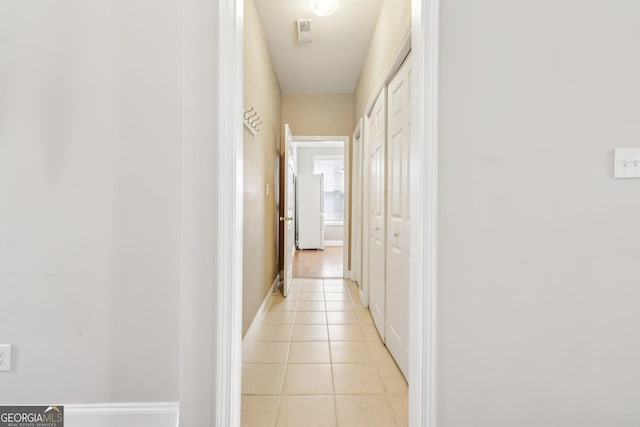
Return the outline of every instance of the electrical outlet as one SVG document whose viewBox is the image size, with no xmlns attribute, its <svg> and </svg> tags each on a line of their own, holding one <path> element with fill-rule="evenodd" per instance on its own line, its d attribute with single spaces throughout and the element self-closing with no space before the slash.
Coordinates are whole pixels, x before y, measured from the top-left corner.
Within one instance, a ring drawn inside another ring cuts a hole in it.
<svg viewBox="0 0 640 427">
<path fill-rule="evenodd" d="M 0 347 L 0 371 L 9 371 L 11 368 L 11 344 L 2 344 Z"/>
</svg>

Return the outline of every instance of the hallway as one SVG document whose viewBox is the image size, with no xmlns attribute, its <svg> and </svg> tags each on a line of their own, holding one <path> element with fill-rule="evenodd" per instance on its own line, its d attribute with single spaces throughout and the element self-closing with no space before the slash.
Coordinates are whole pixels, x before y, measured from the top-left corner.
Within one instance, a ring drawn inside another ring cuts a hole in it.
<svg viewBox="0 0 640 427">
<path fill-rule="evenodd" d="M 328 246 L 323 250 L 297 250 L 293 262 L 293 276 L 300 278 L 338 278 L 343 276 L 343 246 Z"/>
<path fill-rule="evenodd" d="M 339 279 L 317 279 L 295 278 L 289 297 L 274 295 L 264 316 L 244 355 L 242 391 L 242 427 L 279 426 L 361 426 L 402 427 L 407 425 L 407 383 L 379 337 L 369 311 L 359 303 L 357 284 Z"/>
</svg>

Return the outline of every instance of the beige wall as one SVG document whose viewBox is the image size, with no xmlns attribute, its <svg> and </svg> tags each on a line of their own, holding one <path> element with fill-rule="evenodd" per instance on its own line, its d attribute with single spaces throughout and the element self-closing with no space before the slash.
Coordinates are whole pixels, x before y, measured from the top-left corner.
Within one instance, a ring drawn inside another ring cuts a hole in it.
<svg viewBox="0 0 640 427">
<path fill-rule="evenodd" d="M 310 95 L 284 94 L 282 102 L 282 121 L 290 125 L 293 135 L 300 136 L 313 136 L 317 135 L 328 136 L 350 136 L 353 131 L 353 94 L 326 94 Z"/>
<path fill-rule="evenodd" d="M 640 147 L 640 122 L 638 118 L 640 59 L 637 42 L 640 38 L 640 3 L 632 1 L 570 0 L 537 1 L 459 0 L 441 2 L 439 191 L 438 376 L 438 427 L 476 426 L 509 427 L 565 426 L 570 427 L 630 427 L 640 425 L 639 389 L 640 379 L 640 292 L 638 268 L 640 264 L 640 180 L 613 180 L 613 150 L 617 147 Z"/>
<path fill-rule="evenodd" d="M 243 264 L 243 336 L 247 330 L 277 273 L 276 257 L 277 251 L 276 238 L 277 227 L 276 187 L 276 163 L 281 132 L 281 93 L 278 81 L 273 69 L 263 29 L 258 17 L 253 0 L 245 0 L 244 51 L 244 108 L 254 107 L 264 122 L 259 133 L 255 137 L 245 129 L 244 156 L 244 210 L 243 223 L 244 241 Z M 266 184 L 271 188 L 266 196 Z"/>
<path fill-rule="evenodd" d="M 389 70 L 402 46 L 402 42 L 410 31 L 411 19 L 411 0 L 384 0 L 379 18 L 370 43 L 369 49 L 354 92 L 354 121 L 351 125 L 354 129 L 358 119 L 362 117 L 367 104 L 373 97 L 384 81 Z"/>
</svg>

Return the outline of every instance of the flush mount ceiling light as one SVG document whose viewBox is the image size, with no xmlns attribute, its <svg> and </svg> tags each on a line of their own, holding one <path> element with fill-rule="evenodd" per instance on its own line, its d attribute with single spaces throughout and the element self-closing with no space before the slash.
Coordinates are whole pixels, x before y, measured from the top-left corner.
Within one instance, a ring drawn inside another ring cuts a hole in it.
<svg viewBox="0 0 640 427">
<path fill-rule="evenodd" d="M 336 11 L 337 5 L 337 0 L 310 0 L 310 7 L 314 14 L 318 16 L 328 16 L 332 14 Z"/>
</svg>

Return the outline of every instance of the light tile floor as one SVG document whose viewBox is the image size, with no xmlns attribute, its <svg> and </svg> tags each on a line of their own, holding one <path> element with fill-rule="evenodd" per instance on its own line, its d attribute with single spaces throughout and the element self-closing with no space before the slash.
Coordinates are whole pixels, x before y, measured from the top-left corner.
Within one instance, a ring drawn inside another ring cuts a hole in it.
<svg viewBox="0 0 640 427">
<path fill-rule="evenodd" d="M 312 278 L 319 277 L 341 277 L 343 273 L 343 246 L 328 246 L 323 250 L 297 250 L 293 260 L 293 276 L 298 277 Z"/>
<path fill-rule="evenodd" d="M 248 347 L 243 361 L 242 406 L 242 427 L 273 427 L 290 426 L 294 427 L 329 426 L 404 427 L 408 425 L 407 383 L 388 351 L 379 338 L 369 311 L 359 303 L 357 287 L 354 283 L 337 279 L 306 279 L 296 278 L 293 282 L 289 297 L 274 296 L 268 310 Z"/>
</svg>

